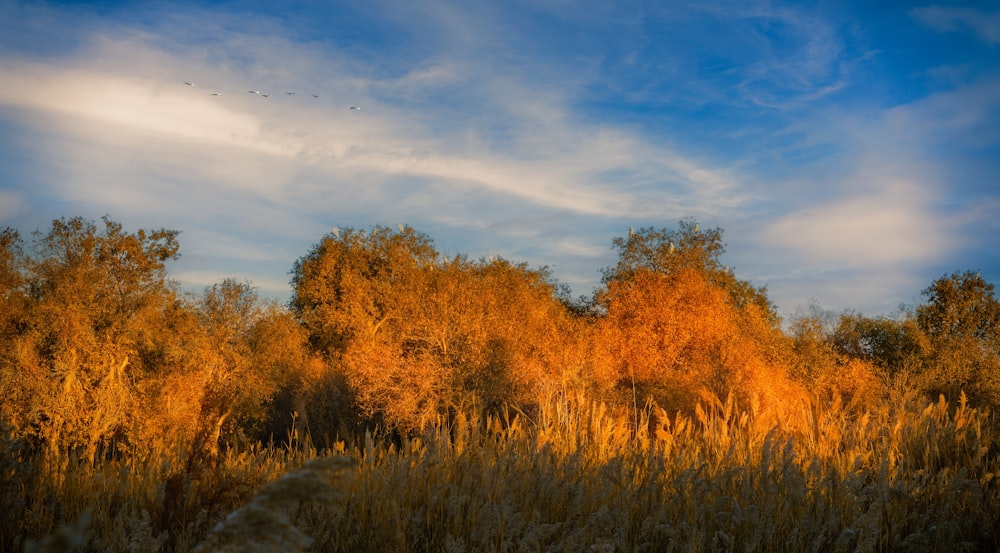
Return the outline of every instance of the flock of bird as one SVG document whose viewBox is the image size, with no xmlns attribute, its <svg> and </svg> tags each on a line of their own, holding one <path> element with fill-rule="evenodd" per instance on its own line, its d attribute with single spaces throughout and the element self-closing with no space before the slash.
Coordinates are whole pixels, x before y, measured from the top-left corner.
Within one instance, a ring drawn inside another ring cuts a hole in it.
<svg viewBox="0 0 1000 553">
<path fill-rule="evenodd" d="M 257 95 L 264 98 L 269 98 L 272 94 L 264 93 L 258 90 L 248 90 L 247 93 Z M 362 108 L 358 106 L 351 105 L 346 109 L 360 111 Z M 188 81 L 184 81 L 184 85 L 191 87 L 197 86 L 192 82 Z M 224 94 L 220 92 L 211 92 L 210 96 L 221 96 Z M 287 91 L 283 94 L 290 96 L 297 94 L 291 91 Z M 310 94 L 314 98 L 320 98 L 321 96 L 317 94 Z"/>
</svg>

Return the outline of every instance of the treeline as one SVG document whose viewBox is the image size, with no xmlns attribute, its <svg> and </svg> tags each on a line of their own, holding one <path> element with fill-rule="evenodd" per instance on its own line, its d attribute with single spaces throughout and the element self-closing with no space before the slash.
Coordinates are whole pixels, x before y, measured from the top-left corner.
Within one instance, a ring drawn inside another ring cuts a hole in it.
<svg viewBox="0 0 1000 553">
<path fill-rule="evenodd" d="M 65 217 L 26 240 L 8 228 L 0 236 L 0 413 L 8 437 L 34 453 L 74 454 L 91 462 L 123 455 L 145 458 L 180 447 L 190 452 L 190 462 L 213 459 L 221 448 L 247 449 L 258 443 L 306 436 L 319 446 L 375 427 L 405 436 L 456 418 L 514 411 L 528 417 L 551 398 L 582 395 L 634 416 L 653 403 L 666 413 L 692 413 L 703 398 L 730 398 L 754 412 L 757 425 L 806 425 L 803 407 L 815 398 L 863 409 L 902 387 L 956 402 L 964 392 L 972 406 L 1000 407 L 1000 307 L 992 286 L 973 271 L 942 276 L 923 292 L 924 302 L 893 318 L 814 312 L 793 321 L 786 333 L 764 289 L 739 279 L 721 263 L 723 231 L 684 220 L 674 229 L 644 228 L 613 240 L 619 262 L 604 270 L 603 285 L 592 297 L 573 299 L 547 270 L 505 260 L 442 256 L 430 238 L 412 228 L 343 229 L 322 237 L 291 269 L 292 298 L 288 306 L 261 300 L 250 283 L 228 279 L 195 294 L 183 294 L 167 274 L 166 263 L 180 254 L 177 230 L 127 230 L 106 216 L 101 222 Z"/>
</svg>

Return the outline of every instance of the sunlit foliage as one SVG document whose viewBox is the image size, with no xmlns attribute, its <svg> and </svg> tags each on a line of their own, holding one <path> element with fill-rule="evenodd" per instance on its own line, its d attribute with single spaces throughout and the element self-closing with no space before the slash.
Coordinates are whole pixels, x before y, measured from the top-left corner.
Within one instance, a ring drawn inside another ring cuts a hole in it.
<svg viewBox="0 0 1000 553">
<path fill-rule="evenodd" d="M 328 236 L 295 265 L 293 309 L 309 332 L 311 342 L 344 372 L 363 413 L 404 429 L 420 428 L 439 418 L 473 406 L 496 408 L 506 403 L 522 404 L 537 400 L 548 383 L 557 381 L 564 365 L 559 346 L 569 317 L 547 272 L 503 260 L 471 261 L 461 255 L 449 259 L 439 256 L 428 238 L 407 227 L 399 232 L 378 226 L 367 233 L 346 228 Z"/>
<path fill-rule="evenodd" d="M 288 307 L 260 299 L 252 283 L 227 278 L 196 293 L 181 293 L 167 275 L 167 264 L 180 254 L 177 230 L 128 231 L 107 216 L 100 222 L 61 218 L 26 242 L 13 228 L 0 231 L 0 551 L 84 550 L 173 552 L 221 550 L 407 551 L 704 551 L 996 550 L 1000 543 L 996 408 L 1000 408 L 1000 307 L 992 285 L 973 272 L 947 274 L 924 291 L 925 302 L 887 318 L 812 310 L 782 327 L 764 289 L 739 279 L 722 262 L 722 232 L 682 220 L 676 229 L 644 228 L 611 241 L 619 256 L 591 300 L 574 302 L 546 270 L 503 259 L 440 255 L 430 238 L 411 228 L 338 229 L 323 238 L 292 267 L 293 297 Z"/>
<path fill-rule="evenodd" d="M 121 225 L 106 217 L 102 227 L 80 218 L 55 220 L 49 233 L 37 233 L 30 255 L 20 256 L 7 245 L 4 265 L 15 264 L 18 278 L 7 278 L 7 301 L 18 298 L 17 335 L 7 335 L 3 388 L 12 401 L 5 414 L 20 429 L 32 428 L 51 448 L 76 448 L 92 459 L 103 445 L 111 445 L 136 423 L 140 410 L 135 383 L 145 370 L 142 352 L 156 334 L 163 307 L 172 292 L 166 281 L 165 262 L 177 256 L 176 232 L 167 230 L 124 232 Z"/>
<path fill-rule="evenodd" d="M 723 230 L 719 228 L 702 229 L 694 220 L 681 220 L 675 230 L 651 227 L 629 231 L 628 237 L 617 237 L 613 239 L 613 246 L 618 252 L 619 258 L 616 265 L 605 270 L 603 280 L 605 284 L 627 281 L 637 272 L 648 271 L 670 275 L 686 270 L 700 274 L 708 283 L 727 292 L 734 306 L 740 309 L 756 306 L 773 326 L 778 324 L 778 316 L 766 295 L 766 288 L 754 287 L 751 283 L 736 278 L 732 270 L 721 263 L 721 257 L 725 250 L 725 245 L 722 241 Z"/>
<path fill-rule="evenodd" d="M 630 395 L 634 406 L 642 405 L 649 395 L 665 407 L 689 411 L 705 391 L 724 396 L 731 393 L 761 408 L 783 401 L 796 401 L 797 391 L 787 377 L 787 368 L 777 350 L 783 341 L 772 309 L 763 291 L 739 280 L 718 261 L 723 249 L 720 230 L 701 231 L 696 223 L 682 222 L 679 231 L 644 229 L 613 241 L 621 256 L 618 265 L 605 273 L 606 285 L 596 300 L 607 313 L 598 321 L 598 342 L 604 360 L 596 374 L 597 384 Z"/>
<path fill-rule="evenodd" d="M 792 377 L 806 385 L 815 397 L 830 403 L 842 402 L 853 409 L 863 411 L 883 398 L 888 383 L 885 370 L 872 362 L 871 358 L 860 355 L 853 355 L 842 348 L 844 340 L 844 327 L 861 316 L 846 314 L 837 319 L 834 314 L 820 310 L 795 318 L 790 327 L 790 360 Z"/>
<path fill-rule="evenodd" d="M 942 276 L 922 292 L 927 301 L 915 309 L 915 321 L 928 337 L 932 350 L 927 360 L 926 369 L 922 375 L 923 384 L 928 390 L 945 394 L 948 398 L 956 398 L 964 391 L 977 402 L 984 402 L 1000 410 L 1000 302 L 995 297 L 993 285 L 983 280 L 979 274 L 969 271 Z"/>
</svg>

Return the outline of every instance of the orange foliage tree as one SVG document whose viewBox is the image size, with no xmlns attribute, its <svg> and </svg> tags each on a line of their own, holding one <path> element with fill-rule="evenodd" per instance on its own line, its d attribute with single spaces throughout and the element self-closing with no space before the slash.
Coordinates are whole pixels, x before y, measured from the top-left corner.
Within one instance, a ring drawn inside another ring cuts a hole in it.
<svg viewBox="0 0 1000 553">
<path fill-rule="evenodd" d="M 7 397 L 16 398 L 13 418 L 23 431 L 33 431 L 53 449 L 76 449 L 92 459 L 102 447 L 121 443 L 136 422 L 139 400 L 135 383 L 145 370 L 143 350 L 152 338 L 163 307 L 171 301 L 173 292 L 166 278 L 164 262 L 177 256 L 176 230 L 124 232 L 121 225 L 105 216 L 103 228 L 81 218 L 55 220 L 48 234 L 37 233 L 33 251 L 18 260 L 20 287 L 6 292 L 7 299 L 20 298 L 17 335 L 8 337 L 9 354 L 4 359 L 2 388 Z"/>
<path fill-rule="evenodd" d="M 689 410 L 706 391 L 722 398 L 730 394 L 757 408 L 777 405 L 786 395 L 798 392 L 787 378 L 781 351 L 785 339 L 777 325 L 778 319 L 763 290 L 735 278 L 718 260 L 724 249 L 719 228 L 703 231 L 692 221 L 682 221 L 678 230 L 644 229 L 613 241 L 621 256 L 617 265 L 605 272 L 605 287 L 598 293 L 597 302 L 605 312 L 598 322 L 598 340 L 601 345 L 599 368 L 595 372 L 595 379 L 605 390 L 614 390 L 638 405 L 649 396 L 669 408 Z"/>
<path fill-rule="evenodd" d="M 558 379 L 559 348 L 567 312 L 546 272 L 501 260 L 473 262 L 461 256 L 442 259 L 426 236 L 408 227 L 398 231 L 376 226 L 368 233 L 348 228 L 327 236 L 294 267 L 292 307 L 309 332 L 310 340 L 343 371 L 363 414 L 402 429 L 418 428 L 473 403 L 487 408 L 509 402 L 524 403 L 536 399 L 542 387 Z"/>
<path fill-rule="evenodd" d="M 102 226 L 82 218 L 54 220 L 49 232 L 37 232 L 31 248 L 24 247 L 17 233 L 9 229 L 0 234 L 0 393 L 0 416 L 12 426 L 17 437 L 30 437 L 55 452 L 76 452 L 90 459 L 124 450 L 145 454 L 186 443 L 188 451 L 215 451 L 225 422 L 230 436 L 237 436 L 263 428 L 277 390 L 287 381 L 292 382 L 309 362 L 304 334 L 286 310 L 261 304 L 250 285 L 228 280 L 208 288 L 201 297 L 182 298 L 167 277 L 165 262 L 178 256 L 177 231 L 165 230 L 126 232 L 120 224 L 105 216 Z"/>
<path fill-rule="evenodd" d="M 268 437 L 260 436 L 274 415 L 270 408 L 281 387 L 295 383 L 309 361 L 303 336 L 287 313 L 273 305 L 262 304 L 250 283 L 226 279 L 205 289 L 202 295 L 178 303 L 165 314 L 164 329 L 154 348 L 158 369 L 155 377 L 144 380 L 142 386 L 148 409 L 141 431 L 144 443 L 180 441 L 192 444 L 192 454 L 216 456 L 220 441 L 244 441 Z"/>
<path fill-rule="evenodd" d="M 978 272 L 966 271 L 942 276 L 922 292 L 926 302 L 916 307 L 914 315 L 917 326 L 926 334 L 930 347 L 920 379 L 925 390 L 933 394 L 943 394 L 955 401 L 964 390 L 975 404 L 985 404 L 995 409 L 1000 408 L 1000 302 L 995 295 L 994 285 L 984 280 Z"/>
<path fill-rule="evenodd" d="M 791 322 L 788 353 L 793 378 L 805 385 L 816 398 L 828 403 L 839 403 L 852 408 L 867 408 L 883 398 L 888 381 L 886 369 L 874 362 L 872 358 L 854 354 L 863 351 L 874 352 L 888 346 L 865 345 L 867 324 L 855 325 L 864 318 L 847 314 L 838 317 L 830 311 L 823 310 L 814 304 L 807 313 L 802 313 Z M 875 324 L 876 329 L 885 321 Z"/>
<path fill-rule="evenodd" d="M 0 419 L 13 426 L 16 433 L 22 434 L 32 422 L 31 412 L 33 400 L 41 391 L 42 380 L 38 380 L 39 366 L 31 353 L 22 351 L 28 348 L 20 336 L 30 327 L 27 268 L 23 242 L 18 231 L 6 227 L 0 234 L 0 393 L 4 399 L 0 403 Z M 32 361 L 29 367 L 20 367 L 22 356 Z"/>
</svg>

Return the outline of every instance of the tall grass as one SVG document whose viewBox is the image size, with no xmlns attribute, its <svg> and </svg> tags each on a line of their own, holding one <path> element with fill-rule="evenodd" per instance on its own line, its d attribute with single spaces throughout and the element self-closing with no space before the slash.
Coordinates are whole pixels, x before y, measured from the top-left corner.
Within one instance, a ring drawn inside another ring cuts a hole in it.
<svg viewBox="0 0 1000 553">
<path fill-rule="evenodd" d="M 651 404 L 640 412 L 620 413 L 576 395 L 553 398 L 532 416 L 521 413 L 482 418 L 459 416 L 431 427 L 422 436 L 399 440 L 371 432 L 321 453 L 304 446 L 225 454 L 215 465 L 184 472 L 180 458 L 114 461 L 92 466 L 65 460 L 37 462 L 38 472 L 27 492 L 29 508 L 21 536 L 35 539 L 29 549 L 40 551 L 76 536 L 79 550 L 122 551 L 322 551 L 326 552 L 621 551 L 996 551 L 1000 546 L 999 427 L 989 414 L 961 404 L 923 403 L 914 395 L 898 394 L 880 406 L 855 415 L 838 404 L 807 403 L 784 420 L 741 409 L 732 401 L 707 396 L 693 416 L 672 415 Z"/>
</svg>

